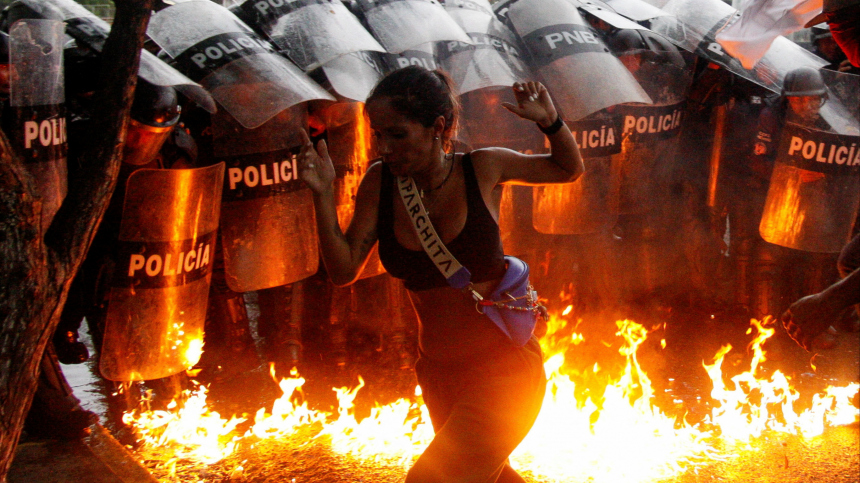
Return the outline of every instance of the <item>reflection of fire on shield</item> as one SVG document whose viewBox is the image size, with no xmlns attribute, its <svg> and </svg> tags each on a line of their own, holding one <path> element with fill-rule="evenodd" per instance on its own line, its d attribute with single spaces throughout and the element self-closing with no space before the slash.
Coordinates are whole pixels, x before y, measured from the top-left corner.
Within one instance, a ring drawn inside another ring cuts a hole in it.
<svg viewBox="0 0 860 483">
<path fill-rule="evenodd" d="M 133 381 L 158 379 L 178 373 L 196 364 L 201 356 L 203 347 L 203 332 L 216 239 L 224 164 L 220 163 L 206 168 L 174 170 L 140 169 L 128 178 L 119 237 L 119 246 L 106 317 L 104 339 L 100 360 L 100 369 L 105 378 L 116 381 Z"/>
<path fill-rule="evenodd" d="M 628 71 L 616 57 L 612 55 L 600 37 L 582 18 L 574 5 L 564 0 L 520 0 L 509 7 L 508 16 L 529 51 L 531 68 L 538 73 L 552 94 L 559 109 L 567 120 L 577 120 L 597 111 L 614 105 L 631 102 L 651 104 L 651 100 Z"/>
<path fill-rule="evenodd" d="M 622 215 L 647 211 L 665 191 L 665 181 L 670 175 L 681 128 L 685 97 L 692 80 L 692 65 L 688 66 L 676 47 L 661 36 L 644 29 L 615 31 L 606 42 L 654 101 L 653 105 L 625 104 L 617 107 L 622 119 L 622 148 L 620 169 L 619 210 Z"/>
<path fill-rule="evenodd" d="M 92 49 L 96 52 L 101 53 L 110 31 L 110 25 L 73 0 L 21 0 L 26 4 L 38 12 L 45 4 L 60 11 L 66 24 L 66 33 L 80 43 Z M 215 112 L 216 107 L 211 95 L 198 84 L 192 81 L 160 59 L 146 50 L 142 50 L 138 75 L 151 84 L 164 87 L 173 87 L 187 97 L 209 112 Z"/>
<path fill-rule="evenodd" d="M 346 230 L 352 218 L 359 185 L 370 163 L 373 150 L 370 123 L 365 113 L 363 103 L 352 102 L 348 103 L 337 103 L 329 106 L 320 113 L 326 126 L 328 149 L 337 173 L 335 184 L 338 221 L 342 230 Z M 371 277 L 385 272 L 379 259 L 376 247 L 374 247 L 367 263 L 359 278 Z"/>
<path fill-rule="evenodd" d="M 180 71 L 206 88 L 220 105 L 247 129 L 258 127 L 282 111 L 303 102 L 315 99 L 334 100 L 329 94 L 287 59 L 277 53 L 247 25 L 225 8 L 207 0 L 193 0 L 173 5 L 154 14 L 150 21 L 147 33 L 173 60 Z"/>
<path fill-rule="evenodd" d="M 537 153 L 543 151 L 545 139 L 542 133 L 530 122 L 522 119 L 506 110 L 502 105 L 503 102 L 516 103 L 511 87 L 488 88 L 475 90 L 460 96 L 461 108 L 461 128 L 457 135 L 458 140 L 474 149 L 493 146 L 505 147 L 525 153 Z"/>
<path fill-rule="evenodd" d="M 578 143 L 585 167 L 585 172 L 582 177 L 573 183 L 538 187 L 534 188 L 533 213 L 533 226 L 539 232 L 549 234 L 564 234 L 568 235 L 594 233 L 613 226 L 618 216 L 618 158 L 617 154 L 621 152 L 620 117 L 603 110 L 579 121 L 566 122 Z"/>
<path fill-rule="evenodd" d="M 23 161 L 26 168 L 33 178 L 36 191 L 42 201 L 42 232 L 47 229 L 67 193 L 67 151 L 63 64 L 64 25 L 60 20 L 40 19 L 23 19 L 15 22 L 9 29 L 10 87 L 10 104 L 11 119 L 3 121 L 10 136 L 10 144 Z"/>
<path fill-rule="evenodd" d="M 857 101 L 860 90 L 860 76 L 821 70 L 826 86 L 828 96 L 818 118 L 789 118 L 782 130 L 764 210 L 759 228 L 761 236 L 768 242 L 791 248 L 813 252 L 839 252 L 850 238 L 860 203 L 860 130 Z"/>
<path fill-rule="evenodd" d="M 213 140 L 215 157 L 226 162 L 221 217 L 221 236 L 227 284 L 232 291 L 247 292 L 280 286 L 301 280 L 314 274 L 318 267 L 318 246 L 315 228 L 315 218 L 311 193 L 299 179 L 295 157 L 301 145 L 300 130 L 307 126 L 307 111 L 304 104 L 283 111 L 257 129 L 245 129 L 228 114 L 220 112 L 213 115 Z"/>
</svg>

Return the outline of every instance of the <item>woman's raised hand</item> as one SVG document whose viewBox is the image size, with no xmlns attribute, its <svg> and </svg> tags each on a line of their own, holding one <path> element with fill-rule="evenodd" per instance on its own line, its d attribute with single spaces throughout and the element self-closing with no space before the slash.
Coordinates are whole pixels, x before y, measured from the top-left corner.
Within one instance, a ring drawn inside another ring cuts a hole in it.
<svg viewBox="0 0 860 483">
<path fill-rule="evenodd" d="M 316 150 L 307 132 L 303 129 L 301 130 L 303 142 L 301 149 L 297 156 L 297 160 L 299 172 L 299 176 L 308 186 L 313 191 L 317 194 L 323 194 L 329 191 L 333 190 L 333 183 L 336 176 L 333 164 L 328 152 L 325 140 L 320 141 Z"/>
<path fill-rule="evenodd" d="M 530 82 L 514 83 L 512 88 L 517 101 L 517 105 L 506 102 L 502 103 L 505 108 L 524 119 L 536 122 L 541 126 L 547 127 L 553 124 L 556 120 L 558 115 L 547 89 L 542 83 L 531 81 Z"/>
</svg>

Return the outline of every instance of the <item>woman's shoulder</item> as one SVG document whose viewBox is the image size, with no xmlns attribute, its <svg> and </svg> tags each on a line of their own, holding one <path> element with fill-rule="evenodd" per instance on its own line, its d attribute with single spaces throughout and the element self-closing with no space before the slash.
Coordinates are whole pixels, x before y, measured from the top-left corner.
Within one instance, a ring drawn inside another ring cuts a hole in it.
<svg viewBox="0 0 860 483">
<path fill-rule="evenodd" d="M 361 185 L 364 186 L 378 188 L 381 184 L 383 173 L 383 162 L 379 159 L 369 161 L 369 165 L 362 178 Z"/>
<path fill-rule="evenodd" d="M 473 163 L 492 163 L 518 156 L 520 153 L 517 152 L 508 148 L 500 147 L 488 147 L 477 149 L 464 154 L 469 155 Z"/>
</svg>

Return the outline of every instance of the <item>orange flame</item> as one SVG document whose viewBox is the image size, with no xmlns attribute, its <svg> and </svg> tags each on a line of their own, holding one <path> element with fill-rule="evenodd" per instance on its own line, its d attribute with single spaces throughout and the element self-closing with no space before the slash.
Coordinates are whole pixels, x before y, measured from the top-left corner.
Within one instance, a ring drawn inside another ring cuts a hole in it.
<svg viewBox="0 0 860 483">
<path fill-rule="evenodd" d="M 776 370 L 768 380 L 757 376 L 759 365 L 766 360 L 762 345 L 773 333 L 769 320 L 751 322 L 756 334 L 750 348 L 753 354 L 749 371 L 732 377 L 727 385 L 720 365 L 732 346 L 725 346 L 715 355 L 713 365 L 702 364 L 712 380 L 713 411 L 696 427 L 663 413 L 652 404 L 655 395 L 649 378 L 638 362 L 637 351 L 647 337 L 647 329 L 629 320 L 618 321 L 616 335 L 625 341 L 618 352 L 627 361 L 621 374 L 611 379 L 599 397 L 577 389 L 575 381 L 609 377 L 597 362 L 584 372 L 575 374 L 565 370 L 565 352 L 583 341 L 582 334 L 568 333 L 568 308 L 559 315 L 553 315 L 548 323 L 547 335 L 541 342 L 548 356 L 544 366 L 549 379 L 543 408 L 531 432 L 510 458 L 514 466 L 539 478 L 563 481 L 573 475 L 582 480 L 640 482 L 671 478 L 714 459 L 729 457 L 716 451 L 719 441 L 743 444 L 767 431 L 797 434 L 808 438 L 820 434 L 826 427 L 855 423 L 860 414 L 850 401 L 860 388 L 856 382 L 842 388 L 828 387 L 824 393 L 814 395 L 811 408 L 798 413 L 795 408 L 799 395 L 783 374 Z M 142 445 L 138 452 L 153 448 L 170 449 L 176 457 L 207 465 L 223 459 L 237 450 L 239 444 L 263 438 L 283 438 L 316 426 L 316 440 L 328 444 L 334 452 L 376 464 L 408 468 L 434 436 L 427 412 L 417 391 L 414 399 L 400 399 L 391 404 L 374 407 L 368 417 L 358 420 L 354 412 L 354 399 L 364 384 L 363 378 L 355 388 L 334 388 L 338 399 L 337 414 L 313 411 L 303 402 L 297 404 L 304 381 L 295 370 L 279 383 L 283 394 L 268 411 L 257 410 L 252 428 L 239 438 L 234 431 L 244 418 L 225 419 L 206 407 L 206 389 L 201 387 L 189 395 L 184 407 L 163 411 L 143 410 L 126 414 L 123 421 L 137 429 Z M 241 476 L 242 468 L 233 468 Z"/>
</svg>

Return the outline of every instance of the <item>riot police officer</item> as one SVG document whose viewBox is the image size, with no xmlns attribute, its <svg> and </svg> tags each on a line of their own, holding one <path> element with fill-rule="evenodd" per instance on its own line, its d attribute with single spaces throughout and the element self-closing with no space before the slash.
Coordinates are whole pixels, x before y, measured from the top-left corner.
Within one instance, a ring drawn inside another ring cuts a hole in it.
<svg viewBox="0 0 860 483">
<path fill-rule="evenodd" d="M 64 126 L 65 120 L 61 98 L 63 85 L 49 80 L 61 78 L 62 60 L 60 56 L 62 24 L 50 9 L 45 8 L 44 15 L 34 12 L 19 2 L 14 2 L 3 11 L 0 24 L 4 30 L 0 34 L 0 121 L 14 151 L 24 162 L 43 204 L 42 232 L 46 229 L 65 195 L 66 177 L 66 148 L 65 137 L 61 130 L 50 132 L 51 136 L 44 136 L 46 143 L 34 136 L 32 127 L 45 125 L 47 134 L 52 126 Z M 46 347 L 40 365 L 38 384 L 25 423 L 25 432 L 32 437 L 73 439 L 88 435 L 90 425 L 97 420 L 95 414 L 82 408 L 60 369 L 58 355 L 65 362 L 81 362 L 87 358 L 86 347 L 75 339 L 59 347 L 56 354 L 51 343 Z M 59 135 L 55 144 L 53 134 Z M 62 329 L 56 332 L 62 338 Z"/>
<path fill-rule="evenodd" d="M 765 199 L 767 192 L 764 182 L 773 183 L 772 175 L 787 123 L 792 123 L 812 130 L 827 131 L 830 125 L 822 118 L 820 109 L 827 98 L 827 91 L 820 72 L 810 67 L 802 67 L 786 73 L 781 96 L 774 103 L 763 110 L 760 116 L 752 152 L 746 157 L 759 181 L 757 190 L 735 201 L 748 207 L 749 217 L 738 217 L 733 239 L 737 239 L 740 246 L 746 248 L 752 260 L 751 280 L 748 285 L 752 315 L 760 319 L 767 315 L 776 316 L 784 310 L 789 302 L 803 295 L 820 291 L 836 277 L 835 270 L 827 270 L 835 265 L 835 255 L 795 249 L 768 236 L 763 219 L 769 212 Z M 799 184 L 810 183 L 823 179 L 824 174 L 814 171 L 799 169 Z M 831 334 L 825 332 L 818 341 L 821 348 L 832 346 L 834 340 Z"/>
</svg>

